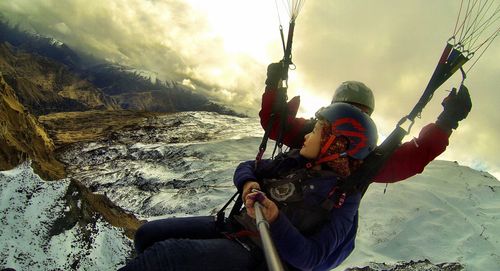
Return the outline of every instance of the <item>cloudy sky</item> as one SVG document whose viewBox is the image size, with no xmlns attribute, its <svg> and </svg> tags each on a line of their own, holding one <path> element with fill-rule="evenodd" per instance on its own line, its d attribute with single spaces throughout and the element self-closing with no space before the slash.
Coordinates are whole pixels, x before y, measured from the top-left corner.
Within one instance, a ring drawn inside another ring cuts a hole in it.
<svg viewBox="0 0 500 271">
<path fill-rule="evenodd" d="M 243 112 L 257 114 L 267 64 L 281 59 L 283 54 L 278 29 L 281 21 L 286 31 L 289 18 L 282 6 L 282 0 L 191 0 L 67 0 L 1 0 L 0 11 L 4 17 L 34 31 L 54 37 L 73 47 L 113 61 L 157 73 L 159 78 L 182 81 L 200 91 Z M 300 116 L 311 117 L 316 109 L 329 103 L 333 91 L 342 81 L 351 80 L 363 81 L 374 90 L 377 107 L 373 116 L 382 135 L 388 134 L 400 118 L 409 112 L 425 88 L 446 42 L 453 32 L 461 1 L 398 0 L 363 1 L 357 0 L 307 0 L 297 20 L 292 57 L 297 69 L 290 74 L 289 96 L 301 95 L 302 103 Z M 468 73 L 466 84 L 471 92 L 473 108 L 469 116 L 452 135 L 450 146 L 440 159 L 455 160 L 475 168 L 488 171 L 500 179 L 500 167 L 498 135 L 500 131 L 500 116 L 497 109 L 500 98 L 500 43 L 497 39 Z M 446 90 L 459 85 L 462 78 L 455 76 L 443 84 L 415 124 L 408 138 L 416 136 L 422 126 L 434 120 L 441 110 L 440 102 L 447 94 Z M 198 80 L 209 86 L 206 90 L 196 86 Z M 497 30 L 500 19 L 491 27 Z M 492 0 L 493 5 L 499 5 L 497 0 Z"/>
</svg>

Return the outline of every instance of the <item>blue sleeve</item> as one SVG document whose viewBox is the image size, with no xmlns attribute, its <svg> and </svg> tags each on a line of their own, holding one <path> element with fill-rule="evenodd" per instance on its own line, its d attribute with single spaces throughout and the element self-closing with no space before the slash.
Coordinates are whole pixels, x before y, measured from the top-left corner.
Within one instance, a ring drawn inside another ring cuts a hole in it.
<svg viewBox="0 0 500 271">
<path fill-rule="evenodd" d="M 331 220 L 324 225 L 317 233 L 307 237 L 303 235 L 295 228 L 284 214 L 280 213 L 277 219 L 271 225 L 270 230 L 277 249 L 282 259 L 296 268 L 310 270 L 320 265 L 324 265 L 326 261 L 331 261 L 331 264 L 337 264 L 344 259 L 345 255 L 350 253 L 350 251 L 342 251 L 346 238 L 351 238 L 356 234 L 357 226 L 357 214 L 361 197 L 359 193 L 348 197 L 342 208 L 331 210 Z M 353 248 L 344 248 L 348 250 Z"/>
<path fill-rule="evenodd" d="M 244 183 L 250 180 L 259 180 L 260 177 L 256 174 L 255 165 L 255 160 L 251 160 L 249 161 L 243 162 L 239 164 L 235 171 L 233 178 L 233 183 L 241 193 Z M 264 167 L 271 163 L 271 160 L 267 159 L 266 159 L 259 161 L 259 167 Z"/>
<path fill-rule="evenodd" d="M 241 192 L 244 184 L 246 182 L 249 180 L 255 180 L 256 178 L 254 171 L 255 169 L 255 161 L 251 160 L 253 161 L 248 161 L 240 163 L 236 169 L 234 174 L 233 179 L 234 184 L 238 190 L 239 191 Z"/>
</svg>

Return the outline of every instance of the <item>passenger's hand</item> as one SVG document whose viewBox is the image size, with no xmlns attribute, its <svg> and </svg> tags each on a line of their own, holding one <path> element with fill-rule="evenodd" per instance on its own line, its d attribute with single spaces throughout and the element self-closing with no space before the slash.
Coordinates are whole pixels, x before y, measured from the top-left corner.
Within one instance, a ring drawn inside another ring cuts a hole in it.
<svg viewBox="0 0 500 271">
<path fill-rule="evenodd" d="M 248 194 L 251 193 L 252 189 L 261 190 L 259 183 L 256 181 L 248 181 L 243 185 L 242 194 L 242 200 L 244 204 L 245 202 L 245 200 Z"/>
<path fill-rule="evenodd" d="M 254 207 L 255 202 L 259 202 L 262 206 L 261 210 L 264 217 L 267 222 L 270 223 L 274 222 L 277 218 L 279 213 L 279 209 L 275 203 L 267 198 L 263 192 L 254 190 L 253 192 L 249 193 L 246 197 L 244 201 L 247 212 L 249 216 L 255 219 L 256 218 L 255 211 L 255 205 Z"/>
<path fill-rule="evenodd" d="M 456 129 L 458 126 L 458 122 L 466 118 L 471 109 L 472 105 L 471 99 L 467 88 L 463 84 L 458 91 L 454 88 L 447 97 L 443 100 L 442 104 L 444 109 L 442 113 L 438 117 L 437 124 L 446 129 Z"/>
</svg>

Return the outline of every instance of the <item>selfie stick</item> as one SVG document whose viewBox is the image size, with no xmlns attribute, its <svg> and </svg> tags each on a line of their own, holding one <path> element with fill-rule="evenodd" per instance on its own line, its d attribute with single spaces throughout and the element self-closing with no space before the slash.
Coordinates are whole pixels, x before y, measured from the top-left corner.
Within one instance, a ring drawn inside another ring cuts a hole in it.
<svg viewBox="0 0 500 271">
<path fill-rule="evenodd" d="M 256 224 L 260 233 L 261 238 L 265 254 L 267 265 L 269 270 L 274 271 L 283 271 L 284 269 L 281 262 L 269 232 L 269 223 L 265 219 L 262 212 L 262 206 L 259 202 L 255 202 L 254 205 L 256 217 Z"/>
</svg>

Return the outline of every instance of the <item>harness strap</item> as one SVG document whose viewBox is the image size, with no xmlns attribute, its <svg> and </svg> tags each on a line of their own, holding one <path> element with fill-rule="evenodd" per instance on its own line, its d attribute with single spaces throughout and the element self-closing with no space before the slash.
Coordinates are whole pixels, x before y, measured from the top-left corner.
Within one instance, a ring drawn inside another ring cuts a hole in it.
<svg viewBox="0 0 500 271">
<path fill-rule="evenodd" d="M 385 140 L 368 155 L 365 159 L 361 167 L 343 181 L 333 193 L 332 197 L 330 199 L 334 201 L 338 205 L 342 206 L 346 196 L 357 191 L 361 192 L 363 196 L 369 186 L 373 181 L 373 179 L 400 144 L 402 140 L 407 133 L 402 127 L 397 126 Z"/>
<path fill-rule="evenodd" d="M 272 112 L 270 115 L 266 129 L 260 145 L 258 153 L 256 157 L 256 164 L 261 160 L 264 153 L 266 149 L 268 140 L 277 115 L 279 114 L 280 128 L 278 136 L 273 152 L 273 158 L 277 147 L 281 148 L 283 144 L 282 142 L 288 115 L 287 104 L 286 102 L 287 98 L 286 92 L 286 88 L 279 88 L 275 90 L 275 99 L 273 105 Z"/>
<path fill-rule="evenodd" d="M 237 231 L 237 233 L 220 232 L 229 240 L 235 241 L 245 248 L 246 250 L 250 252 L 252 251 L 252 247 L 250 247 L 248 243 L 241 240 L 239 239 L 242 237 L 246 237 L 251 235 L 243 235 L 239 236 Z"/>
<path fill-rule="evenodd" d="M 220 229 L 223 229 L 225 224 L 225 210 L 228 206 L 234 199 L 236 196 L 237 198 L 236 201 L 233 206 L 230 213 L 230 218 L 240 210 L 242 205 L 242 201 L 241 197 L 237 197 L 241 192 L 237 191 L 216 214 L 216 227 Z"/>
</svg>

